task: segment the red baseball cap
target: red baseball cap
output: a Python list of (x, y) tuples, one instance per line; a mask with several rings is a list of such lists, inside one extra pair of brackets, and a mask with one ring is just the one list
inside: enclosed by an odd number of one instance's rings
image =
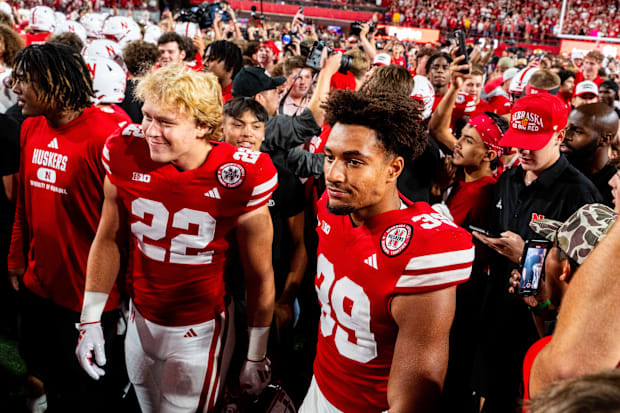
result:
[(565, 106), (559, 98), (553, 95), (546, 93), (525, 96), (517, 100), (512, 107), (509, 129), (500, 141), (499, 145), (505, 147), (512, 147), (529, 150), (538, 150), (543, 148), (549, 141), (554, 133), (564, 128), (567, 124), (568, 116)]
[(267, 40), (260, 44), (260, 47), (266, 47), (272, 50), (272, 53), (273, 51), (275, 57), (278, 57), (280, 51), (274, 41), (270, 40)]

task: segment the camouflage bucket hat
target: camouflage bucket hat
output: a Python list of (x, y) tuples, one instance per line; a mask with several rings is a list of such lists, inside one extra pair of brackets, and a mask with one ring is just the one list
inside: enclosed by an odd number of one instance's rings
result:
[(533, 221), (529, 223), (530, 228), (538, 234), (553, 242), (557, 242), (559, 248), (578, 264), (581, 265), (590, 253), (607, 233), (615, 221), (618, 215), (610, 208), (602, 204), (588, 204), (579, 209), (564, 222), (557, 221), (549, 219), (542, 219)]

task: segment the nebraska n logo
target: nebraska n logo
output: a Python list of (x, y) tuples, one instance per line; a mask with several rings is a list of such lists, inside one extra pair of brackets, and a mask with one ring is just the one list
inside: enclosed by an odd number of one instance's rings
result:
[(193, 329), (194, 328), (190, 328), (185, 334), (184, 337), (197, 337), (197, 335)]
[(377, 265), (377, 261), (376, 254), (373, 254), (363, 261), (365, 262), (364, 263), (375, 269), (378, 269)]
[(56, 136), (50, 142), (48, 145), (48, 148), (56, 149), (60, 149), (59, 148)]

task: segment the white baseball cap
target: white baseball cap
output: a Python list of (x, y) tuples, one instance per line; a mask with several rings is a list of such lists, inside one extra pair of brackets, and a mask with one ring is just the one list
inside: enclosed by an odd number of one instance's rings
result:
[(373, 61), (373, 65), (377, 65), (381, 66), (386, 65), (390, 65), (391, 63), (391, 58), (389, 54), (385, 53), (377, 53)]
[(581, 96), (588, 93), (593, 94), (597, 96), (599, 96), (598, 87), (594, 82), (587, 80), (586, 80), (577, 84), (575, 90), (575, 96)]

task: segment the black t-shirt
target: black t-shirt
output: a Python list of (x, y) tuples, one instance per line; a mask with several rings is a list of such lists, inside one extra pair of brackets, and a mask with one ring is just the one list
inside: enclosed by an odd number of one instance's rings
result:
[(123, 101), (118, 104), (128, 115), (131, 119), (133, 123), (142, 123), (143, 115), (141, 111), (143, 104), (144, 103), (134, 97), (134, 92), (137, 81), (132, 79), (128, 79), (126, 85), (125, 93), (125, 97)]
[(427, 149), (414, 161), (407, 161), (403, 170), (397, 181), (397, 187), (400, 193), (411, 201), (416, 202), (421, 201), (430, 202), (430, 194), (432, 185), (438, 174), (438, 168), (441, 164), (441, 160), (438, 146), (434, 139), (429, 136)]
[(611, 192), (612, 189), (608, 182), (613, 176), (617, 172), (617, 168), (611, 164), (607, 164), (605, 167), (595, 174), (588, 176), (593, 183), (599, 191), (603, 199), (603, 203), (613, 209), (614, 208), (613, 199), (614, 199)]
[[(0, 114), (0, 176), (6, 176), (14, 174), (19, 171), (20, 155), (20, 126), (13, 120), (4, 114)], [(2, 257), (1, 263), (5, 263), (5, 259), (8, 253), (8, 249), (10, 242), (10, 237), (14, 214), (15, 209), (14, 204), (7, 199), (3, 182), (0, 179), (0, 253)]]
[[(276, 298), (280, 295), (285, 284), (290, 267), (290, 263), (294, 247), (290, 235), (288, 227), (288, 218), (295, 216), (305, 209), (305, 199), (304, 188), (300, 181), (286, 168), (274, 162), (278, 175), (278, 186), (269, 201), (268, 206), (273, 225), (274, 231), (272, 246), (272, 260), (274, 272), (276, 289)], [(242, 299), (244, 294), (244, 279), (242, 267), (237, 250), (234, 251), (227, 266), (227, 277), (228, 291), (233, 294), (236, 300)]]

